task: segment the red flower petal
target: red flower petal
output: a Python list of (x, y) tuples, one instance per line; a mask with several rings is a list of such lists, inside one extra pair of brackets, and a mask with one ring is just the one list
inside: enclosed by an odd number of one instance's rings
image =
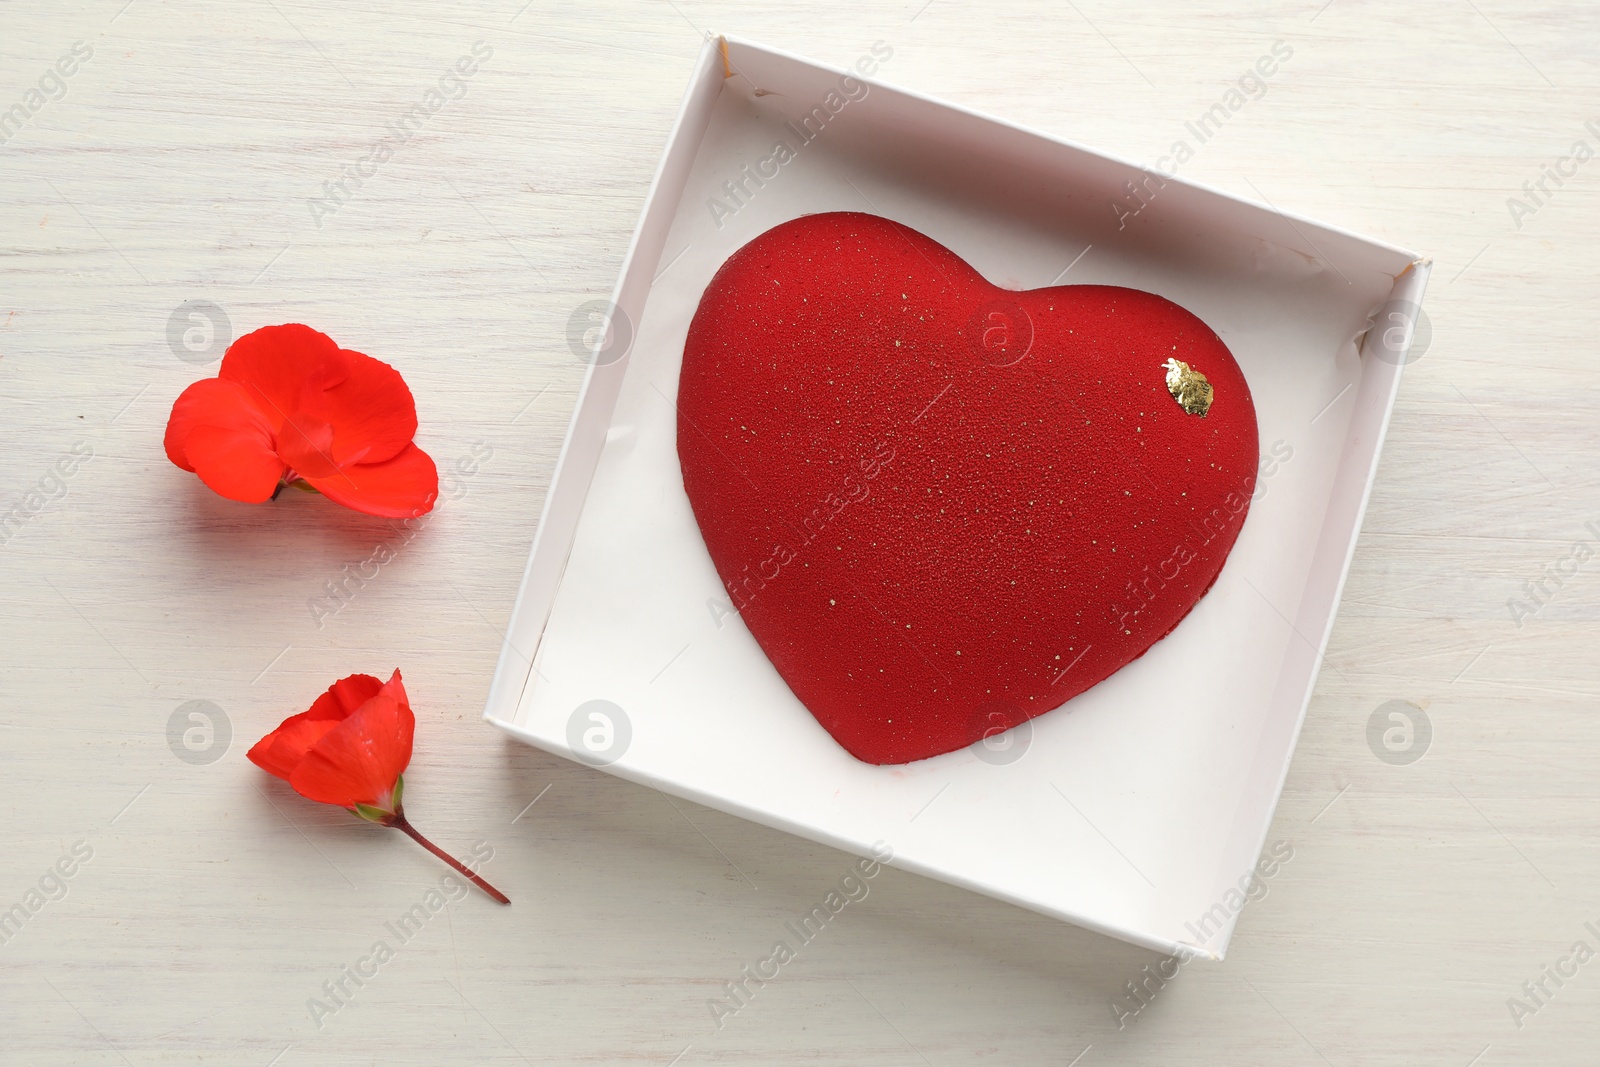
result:
[(345, 375), (338, 384), (318, 393), (305, 395), (301, 412), (306, 416), (329, 424), (334, 428), (332, 457), (341, 466), (358, 463), (375, 464), (394, 458), (411, 444), (418, 427), (414, 398), (400, 373), (388, 364), (359, 352), (341, 349)]
[(194, 428), (186, 442), (185, 449), (195, 472), (208, 487), (225, 498), (247, 503), (261, 503), (271, 498), (287, 468), (272, 447), (271, 438), (259, 427), (240, 429), (204, 425)]
[(301, 476), (307, 479), (334, 476), (339, 469), (333, 458), (333, 429), (329, 424), (297, 414), (294, 418), (280, 426), (278, 440), (278, 456)]
[(355, 674), (339, 680), (319, 696), (308, 711), (289, 717), (248, 751), (247, 757), (268, 772), (287, 780), (309, 750), (324, 736), (368, 700), (383, 690), (383, 683), (371, 675)]
[(261, 328), (236, 340), (225, 356), (218, 376), (240, 383), (258, 397), (279, 431), (287, 424), (301, 428), (302, 436), (317, 440), (322, 424), (332, 428), (332, 444), (328, 451), (329, 462), (339, 465), (382, 462), (396, 456), (413, 440), (417, 427), (414, 399), (398, 370), (361, 352), (340, 349), (331, 338), (300, 323)]
[(273, 424), (266, 419), (248, 391), (237, 383), (211, 378), (193, 382), (175, 401), (164, 436), (164, 446), (169, 459), (180, 468), (191, 472), (196, 469), (187, 454), (187, 442), (194, 429), (201, 425), (259, 430), (270, 438)]
[(226, 351), (218, 374), (219, 378), (236, 382), (248, 389), (272, 419), (275, 429), (291, 413), (302, 408), (302, 394), (308, 391), (319, 391), (343, 379), (343, 365), (337, 344), (328, 336), (301, 324), (285, 324), (258, 329), (235, 340)]
[(247, 758), (266, 771), (287, 781), (313, 746), (329, 732), (337, 727), (342, 720), (325, 718), (319, 719), (311, 718), (307, 712), (288, 719), (276, 730), (265, 737), (248, 751)]
[[(353, 674), (337, 681), (314, 702), (307, 714), (315, 717), (346, 718), (367, 701), (384, 689), (385, 684), (375, 677), (367, 674)], [(404, 698), (403, 688), (400, 695)]]
[(417, 517), (431, 510), (438, 494), (438, 476), (435, 464), (425, 451), (411, 444), (393, 458), (383, 463), (353, 465), (325, 477), (306, 477), (307, 481), (327, 497), (342, 505), (373, 515), (398, 518)]
[(315, 743), (289, 777), (290, 785), (300, 794), (316, 801), (350, 807), (359, 803), (374, 804), (385, 798), (410, 762), (415, 723), (398, 670), (380, 692), (368, 700)]

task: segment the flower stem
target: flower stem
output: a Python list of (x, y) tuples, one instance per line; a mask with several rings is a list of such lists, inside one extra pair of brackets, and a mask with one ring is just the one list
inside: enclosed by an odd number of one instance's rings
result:
[(399, 829), (418, 843), (424, 848), (470, 880), (500, 904), (510, 904), (509, 900), (506, 896), (460, 862), (427, 839), (410, 824), (403, 814), (397, 813), (390, 825)]

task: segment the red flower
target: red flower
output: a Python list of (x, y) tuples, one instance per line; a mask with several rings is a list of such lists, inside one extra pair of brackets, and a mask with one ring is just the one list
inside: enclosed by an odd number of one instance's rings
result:
[(401, 804), (404, 771), (411, 759), (415, 721), (398, 669), (386, 684), (366, 674), (355, 674), (335, 682), (307, 711), (290, 717), (251, 748), (247, 757), (261, 768), (282, 779), (307, 799), (345, 807), (368, 821), (398, 828), (485, 890), (500, 903), (510, 903), (505, 896), (418, 833), (405, 818)]
[(418, 425), (413, 397), (398, 371), (377, 359), (340, 347), (328, 336), (299, 323), (265, 327), (240, 337), (226, 351), (217, 378), (197, 380), (174, 403), (164, 442), (169, 459), (226, 498), (256, 504), (274, 497), (286, 484), (308, 487), (347, 507), (378, 516), (412, 518), (430, 511), (438, 494), (438, 475), (433, 460), (412, 442)]
[(312, 800), (354, 809), (359, 805), (395, 811), (392, 794), (411, 757), (415, 722), (398, 669), (386, 684), (365, 673), (352, 675), (333, 684), (306, 712), (290, 717), (248, 751), (248, 759), (289, 783), (295, 791)]

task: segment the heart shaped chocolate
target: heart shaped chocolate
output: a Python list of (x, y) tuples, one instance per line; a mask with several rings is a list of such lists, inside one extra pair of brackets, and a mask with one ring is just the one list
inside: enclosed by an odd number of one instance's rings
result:
[(1137, 658), (1175, 627), (1213, 584), (1246, 517), (1257, 470), (1257, 427), (1249, 389), (1227, 346), (1199, 318), (1163, 297), (1132, 289), (1087, 284), (1014, 292), (991, 285), (957, 255), (917, 231), (875, 215), (829, 212), (776, 226), (732, 255), (709, 284), (688, 332), (679, 386), (677, 443), (688, 498), (731, 603), (795, 695), (846, 751), (871, 764), (905, 763), (951, 751), (1050, 711)]

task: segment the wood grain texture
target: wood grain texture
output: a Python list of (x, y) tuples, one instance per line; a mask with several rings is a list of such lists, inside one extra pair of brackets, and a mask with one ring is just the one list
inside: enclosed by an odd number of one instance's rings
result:
[[(0, 549), (0, 910), (20, 901), (81, 840), (93, 855), (0, 949), (0, 1061), (9, 1064), (1081, 1064), (1592, 1064), (1600, 961), (1547, 988), (1518, 1026), (1506, 1004), (1581, 940), (1600, 951), (1600, 789), (1596, 785), (1600, 559), (1583, 563), (1519, 626), (1507, 604), (1600, 525), (1599, 426), (1593, 381), (1600, 162), (1586, 162), (1518, 220), (1505, 203), (1583, 140), (1600, 149), (1600, 12), (1577, 2), (1528, 8), (1485, 0), (1256, 2), (1205, 13), (1174, 3), (816, 3), (768, 8), (702, 1), (460, 4), (98, 2), (0, 5), (0, 113), (22, 101), (77, 40), (94, 52), (0, 149), (0, 514), (24, 508)], [(896, 50), (883, 78), (1151, 163), (1278, 39), (1295, 54), (1181, 173), (1435, 256), (1428, 349), (1407, 372), (1339, 620), (1273, 830), (1295, 853), (1245, 914), (1225, 965), (1186, 967), (1120, 1028), (1111, 1006), (1156, 956), (892, 869), (719, 1028), (706, 1007), (847, 871), (848, 857), (515, 745), (478, 718), (580, 374), (565, 341), (569, 313), (610, 289), (705, 30), (726, 30), (844, 65), (882, 38)], [(299, 493), (258, 509), (222, 501), (166, 462), (158, 442), (173, 397), (208, 368), (178, 359), (166, 336), (172, 311), (196, 299), (224, 308), (232, 333), (300, 319), (401, 368), (418, 397), (422, 445), (447, 466), (482, 442), (493, 453), (414, 536)], [(320, 1028), (306, 1006), (445, 873), (410, 841), (297, 798), (243, 759), (249, 743), (340, 675), (403, 668), (420, 722), (406, 805), (417, 826), (458, 855), (488, 841), (487, 875), (516, 901), (506, 910), (473, 895), (443, 909)], [(308, 206), (481, 40), (494, 55), (320, 227)], [(1434, 731), (1424, 759), (1392, 766), (1368, 747), (1368, 717), (1389, 699), (1421, 706)], [(205, 766), (175, 756), (168, 719), (186, 700), (214, 701), (232, 726), (226, 754)], [(312, 606), (383, 544), (395, 554), (333, 615)], [(94, 455), (58, 484), (48, 472), (81, 441)]]

